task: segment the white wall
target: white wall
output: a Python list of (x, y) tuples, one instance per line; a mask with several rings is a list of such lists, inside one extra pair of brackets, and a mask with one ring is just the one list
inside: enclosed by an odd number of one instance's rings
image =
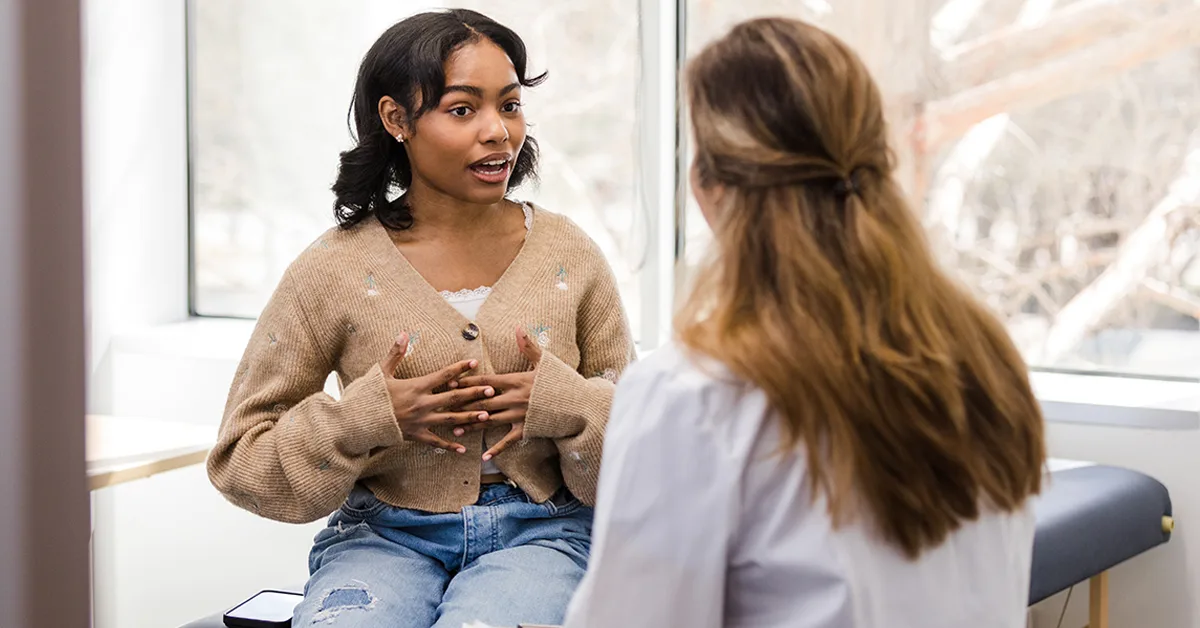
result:
[[(1051, 424), (1049, 428), (1050, 453), (1056, 457), (1094, 461), (1138, 470), (1157, 478), (1170, 490), (1177, 525), (1171, 541), (1114, 569), (1110, 584), (1112, 625), (1181, 628), (1200, 628), (1200, 543), (1190, 538), (1200, 526), (1200, 431), (1159, 431), (1077, 425)], [(1087, 583), (1073, 592), (1064, 627), (1077, 628), (1087, 623)], [(1065, 599), (1063, 594), (1046, 601), (1035, 609), (1035, 628), (1054, 628)]]
[[(86, 81), (84, 95), (89, 300), (89, 411), (175, 420), (217, 426), (237, 359), (249, 335), (249, 323), (237, 321), (188, 322), (187, 159), (184, 1), (180, 0), (85, 0), (84, 7)], [(257, 518), (228, 504), (212, 487), (200, 466), (100, 491), (94, 494), (95, 628), (169, 628), (226, 608), (259, 589), (304, 583), (309, 543), (319, 526), (290, 526)]]
[[(201, 465), (98, 491), (95, 495), (95, 528), (96, 628), (157, 628), (177, 626), (228, 607), (261, 589), (302, 585), (307, 576), (307, 553), (321, 522), (301, 527), (265, 520), (228, 504), (212, 487)], [(110, 348), (114, 374), (113, 403), (119, 415), (154, 416), (217, 427), (227, 388), (252, 325), (246, 321), (203, 320), (161, 326), (115, 337)]]
[(197, 466), (114, 487), (98, 495), (95, 511), (97, 530), (96, 555), (96, 628), (172, 628), (230, 607), (261, 589), (302, 586), (307, 576), (307, 552), (320, 525), (296, 526), (269, 521), (233, 507), (209, 487), (204, 468)]
[(84, 355), (82, 185), (78, 94), (80, 77), (79, 2), (68, 0), (0, 0), (0, 627), (55, 628), (86, 625), (88, 608), (87, 549), (87, 496), (84, 467)]

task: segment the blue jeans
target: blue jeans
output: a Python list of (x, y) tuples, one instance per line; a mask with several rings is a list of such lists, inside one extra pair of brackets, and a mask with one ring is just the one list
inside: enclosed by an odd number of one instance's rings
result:
[(483, 486), (478, 503), (457, 513), (441, 514), (393, 507), (376, 499), (366, 488), (356, 487), (340, 510), (330, 517), (328, 527), (317, 534), (310, 556), (310, 576), (303, 601), (295, 609), (293, 626), (460, 628), (465, 622), (480, 621), (497, 626), (515, 626), (519, 623), (560, 624), (571, 596), (585, 571), (590, 547), (592, 512), (563, 489), (546, 503), (533, 503), (521, 489), (504, 484)]

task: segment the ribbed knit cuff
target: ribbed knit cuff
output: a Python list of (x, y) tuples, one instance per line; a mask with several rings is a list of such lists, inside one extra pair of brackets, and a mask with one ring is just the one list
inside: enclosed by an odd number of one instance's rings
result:
[(529, 438), (543, 438), (558, 439), (579, 435), (585, 428), (589, 408), (594, 408), (595, 404), (586, 379), (561, 360), (549, 352), (544, 352), (535, 371), (535, 378), (525, 422), (525, 436)]
[(361, 377), (346, 387), (337, 403), (337, 419), (344, 422), (344, 427), (338, 430), (338, 449), (353, 455), (365, 455), (375, 448), (398, 445), (403, 439), (394, 412), (381, 367), (377, 363)]

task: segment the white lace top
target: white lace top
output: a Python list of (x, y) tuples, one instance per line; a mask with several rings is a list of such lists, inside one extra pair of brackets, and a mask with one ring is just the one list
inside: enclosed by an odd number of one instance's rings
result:
[[(455, 292), (447, 291), (440, 291), (441, 296), (465, 318), (472, 321), (476, 318), (480, 308), (492, 291), (491, 286), (481, 286), (474, 289), (466, 289)], [(533, 213), (531, 207), (523, 202), (521, 205), (524, 215), (525, 226), (527, 234), (532, 227)], [(482, 463), (481, 474), (496, 474), (501, 473), (494, 461), (487, 461)]]

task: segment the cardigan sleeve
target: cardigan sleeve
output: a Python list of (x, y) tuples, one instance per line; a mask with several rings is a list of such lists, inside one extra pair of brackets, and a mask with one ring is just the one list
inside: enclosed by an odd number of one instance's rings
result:
[(554, 441), (559, 452), (562, 475), (567, 486), (584, 504), (594, 505), (604, 437), (616, 380), (637, 355), (612, 271), (601, 256), (596, 262), (601, 267), (580, 302), (577, 342), (580, 353), (579, 368), (575, 369), (549, 352), (544, 353), (537, 367), (525, 423), (526, 438), (548, 438)]
[(211, 482), (230, 502), (267, 518), (293, 523), (311, 522), (335, 510), (348, 495), (361, 474), (373, 449), (395, 445), (402, 441), (381, 367), (376, 365), (346, 387), (337, 401), (323, 392), (323, 386), (333, 366), (328, 347), (312, 332), (298, 297), (296, 282), (289, 270), (258, 320), (233, 382), (215, 446), (206, 463)]

